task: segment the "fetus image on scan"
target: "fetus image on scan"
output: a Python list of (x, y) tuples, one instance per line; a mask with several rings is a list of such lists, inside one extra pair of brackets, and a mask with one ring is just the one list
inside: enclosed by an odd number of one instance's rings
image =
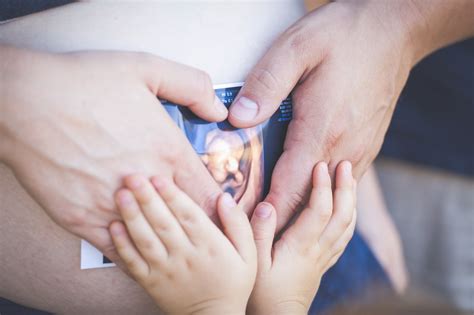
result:
[(262, 126), (244, 129), (235, 129), (226, 122), (218, 123), (204, 122), (185, 109), (166, 106), (167, 111), (182, 130), (212, 176), (224, 191), (230, 193), (238, 203), (248, 209), (253, 207), (261, 198), (263, 187), (263, 145)]

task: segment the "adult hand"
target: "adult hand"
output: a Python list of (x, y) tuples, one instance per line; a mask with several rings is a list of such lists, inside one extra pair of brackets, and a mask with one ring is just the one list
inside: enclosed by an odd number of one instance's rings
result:
[[(262, 122), (273, 114), (283, 99), (293, 91), (293, 119), (289, 126), (283, 152), (273, 172), (270, 194), (265, 199), (276, 207), (278, 214), (278, 228), (282, 227), (307, 199), (312, 169), (316, 162), (324, 160), (328, 163), (331, 174), (341, 160), (349, 160), (354, 166), (354, 177), (359, 178), (379, 152), (397, 100), (414, 63), (430, 50), (446, 43), (447, 38), (429, 37), (432, 42), (427, 42), (421, 29), (435, 33), (436, 27), (430, 28), (422, 21), (433, 20), (446, 21), (439, 16), (443, 10), (452, 13), (446, 6), (455, 7), (439, 0), (437, 11), (430, 5), (416, 2), (378, 1), (345, 1), (330, 3), (307, 15), (297, 22), (281, 35), (249, 74), (243, 87), (230, 109), (229, 120), (236, 127), (249, 127)], [(451, 41), (466, 34), (466, 27), (473, 24), (466, 13), (461, 22), (465, 24), (464, 31), (456, 32), (450, 24), (438, 33), (451, 34)], [(423, 48), (418, 43), (418, 38), (423, 38)], [(440, 13), (434, 19), (432, 11)], [(432, 15), (421, 14), (420, 10)]]
[(137, 172), (171, 178), (212, 216), (220, 190), (183, 134), (171, 119), (158, 100), (156, 95), (188, 107), (201, 117), (211, 121), (221, 121), (227, 117), (227, 109), (215, 96), (209, 76), (201, 71), (144, 53), (90, 52), (63, 54), (50, 54), (26, 51), (0, 46), (1, 73), (0, 108), (0, 159), (12, 169), (19, 181), (39, 204), (43, 207), (50, 217), (67, 230), (87, 240), (97, 247), (112, 260), (116, 259), (116, 253), (107, 229), (112, 221), (120, 218), (116, 210), (113, 195), (120, 186), (123, 176)]

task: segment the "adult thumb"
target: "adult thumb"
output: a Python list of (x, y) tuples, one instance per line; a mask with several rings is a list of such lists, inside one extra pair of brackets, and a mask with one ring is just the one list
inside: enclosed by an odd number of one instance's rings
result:
[(273, 45), (251, 71), (247, 77), (245, 83), (230, 108), (228, 119), (233, 126), (240, 128), (245, 128), (254, 126), (262, 122), (271, 117), (278, 108), (283, 100), (287, 98), (293, 88), (297, 83), (304, 72), (306, 67), (303, 61), (297, 55), (297, 48), (292, 46), (288, 37), (283, 34)]

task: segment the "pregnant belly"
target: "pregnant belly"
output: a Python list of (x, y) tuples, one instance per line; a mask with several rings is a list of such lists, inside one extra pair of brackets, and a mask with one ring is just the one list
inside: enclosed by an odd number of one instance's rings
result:
[(243, 81), (250, 68), (254, 65), (279, 34), (304, 14), (304, 2), (297, 0), (277, 0), (257, 2), (206, 2), (172, 3), (168, 2), (122, 3), (112, 5), (108, 2), (76, 3), (37, 14), (0, 26), (0, 42), (53, 51), (67, 51), (95, 49), (144, 51), (200, 68), (208, 72), (216, 83), (234, 82)]
[[(281, 0), (256, 3), (200, 3), (196, 2), (184, 4), (170, 3), (117, 4), (103, 3), (77, 3), (25, 17), (0, 26), (0, 42), (30, 48), (59, 52), (94, 49), (144, 51), (200, 68), (208, 72), (215, 83), (242, 82), (246, 74), (280, 32), (284, 30), (305, 12), (301, 1)], [(37, 203), (28, 196), (5, 165), (0, 165), (0, 296), (34, 307), (56, 313), (81, 314), (150, 314), (157, 311), (153, 303), (139, 287), (116, 268), (81, 271), (79, 267), (80, 240), (59, 227), (47, 217)]]

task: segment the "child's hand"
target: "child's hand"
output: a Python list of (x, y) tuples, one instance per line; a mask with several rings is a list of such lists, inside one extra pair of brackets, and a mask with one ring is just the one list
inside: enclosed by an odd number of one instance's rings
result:
[(111, 223), (110, 230), (116, 249), (132, 275), (147, 291), (154, 299), (163, 311), (170, 314), (244, 314), (249, 297), (255, 281), (256, 271), (256, 250), (249, 221), (243, 211), (238, 208), (230, 195), (226, 194), (222, 195), (218, 202), (218, 212), (224, 232), (220, 230), (196, 204), (172, 182), (154, 178), (150, 181), (141, 176), (132, 176), (125, 179), (127, 189), (120, 190), (115, 197), (125, 224), (118, 222)]
[(337, 169), (334, 195), (331, 188), (331, 182), (326, 164), (322, 162), (317, 165), (313, 171), (311, 196), (307, 207), (276, 243), (272, 247), (276, 225), (276, 212), (270, 204), (262, 203), (257, 207), (251, 221), (258, 254), (258, 269), (256, 283), (249, 302), (248, 310), (250, 314), (306, 314), (317, 291), (322, 276), (339, 258), (353, 234), (356, 219), (355, 202), (355, 182), (351, 173), (351, 164), (347, 162), (342, 162)]

